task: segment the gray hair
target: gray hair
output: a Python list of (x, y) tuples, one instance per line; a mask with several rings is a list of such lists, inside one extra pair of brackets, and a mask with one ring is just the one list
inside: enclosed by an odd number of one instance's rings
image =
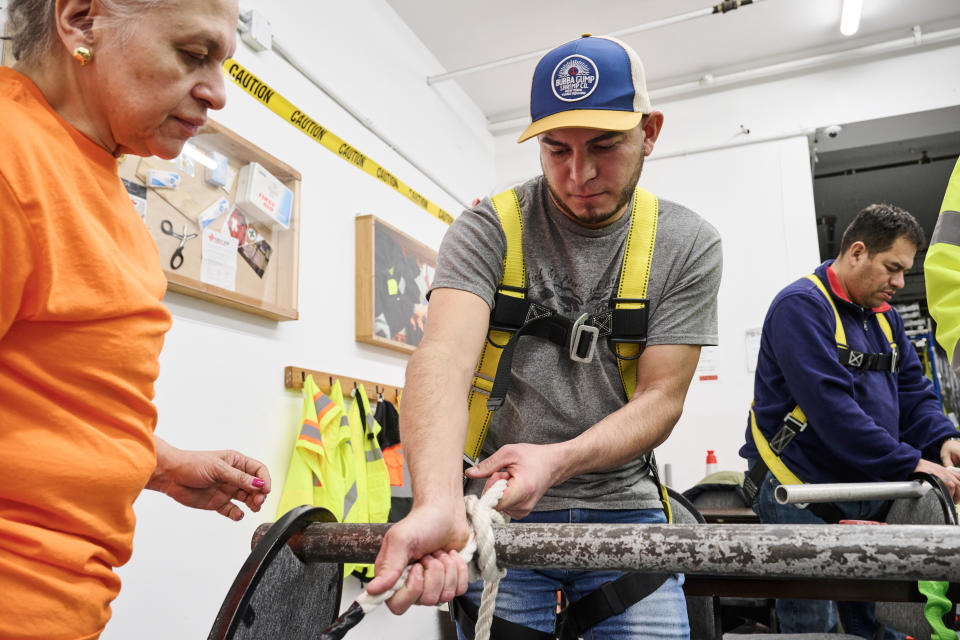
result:
[[(13, 54), (16, 59), (33, 65), (40, 64), (44, 56), (57, 45), (57, 34), (55, 12), (56, 0), (11, 0), (8, 6), (8, 39), (11, 40)], [(111, 24), (122, 26), (141, 14), (165, 4), (169, 4), (172, 0), (100, 0), (100, 5)]]

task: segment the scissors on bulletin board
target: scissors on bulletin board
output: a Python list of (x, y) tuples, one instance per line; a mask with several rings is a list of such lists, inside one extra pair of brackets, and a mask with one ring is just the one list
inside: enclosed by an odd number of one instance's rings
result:
[(171, 221), (165, 219), (161, 223), (161, 230), (164, 234), (172, 236), (180, 240), (180, 244), (172, 255), (170, 262), (170, 267), (175, 270), (179, 268), (183, 263), (183, 248), (187, 241), (197, 237), (197, 233), (187, 233), (188, 229), (188, 224), (184, 223), (183, 234), (175, 233)]

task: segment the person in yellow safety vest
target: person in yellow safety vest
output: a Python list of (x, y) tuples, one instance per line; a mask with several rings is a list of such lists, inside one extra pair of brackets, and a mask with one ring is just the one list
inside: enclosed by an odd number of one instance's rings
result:
[(300, 427), (277, 512), (278, 518), (294, 507), (307, 504), (327, 509), (342, 523), (346, 507), (347, 487), (354, 485), (352, 452), (349, 442), (349, 427), (346, 419), (339, 381), (335, 382), (329, 396), (323, 394), (312, 376), (307, 376), (303, 385), (303, 404)]
[[(648, 460), (650, 451), (668, 437), (678, 419), (703, 345), (717, 345), (717, 296), (722, 266), (720, 235), (707, 221), (682, 205), (661, 199), (638, 187), (645, 156), (652, 154), (664, 117), (650, 105), (638, 55), (619, 40), (588, 35), (551, 50), (536, 66), (531, 90), (531, 124), (519, 141), (537, 137), (543, 173), (462, 213), (449, 228), (440, 249), (424, 338), (407, 367), (401, 431), (415, 496), (410, 514), (388, 531), (377, 560), (377, 576), (366, 588), (372, 594), (384, 592), (412, 560), (406, 584), (387, 603), (398, 614), (414, 603), (463, 602), (478, 602), (480, 584), (467, 585), (466, 564), (453, 552), (467, 541), (468, 529), (463, 505), (462, 456), (468, 435), (469, 392), (485, 381), (475, 371), (487, 340), (503, 352), (485, 407), (492, 409), (478, 464), (465, 473), (481, 486), (504, 477), (509, 482), (498, 507), (508, 516), (526, 522), (666, 523), (666, 516)], [(626, 599), (605, 597), (624, 572), (510, 570), (499, 584), (492, 637), (517, 637), (496, 630), (497, 621), (527, 628), (527, 637), (556, 638), (556, 590), (564, 590), (571, 602), (596, 598), (597, 606), (582, 610), (591, 623), (583, 636), (601, 639), (689, 638), (681, 575), (668, 574), (654, 591)], [(499, 322), (490, 315), (520, 302), (529, 305), (513, 338), (497, 341)], [(636, 238), (652, 237), (641, 265), (622, 279), (620, 266), (633, 259)], [(632, 384), (622, 382), (621, 367), (635, 370)], [(632, 294), (632, 283), (643, 282), (641, 295)], [(510, 241), (522, 226), (522, 244)], [(519, 210), (519, 216), (499, 215), (505, 209)]]
[[(350, 431), (350, 443), (352, 450), (352, 460), (356, 482), (355, 489), (357, 499), (345, 515), (343, 522), (354, 523), (385, 523), (388, 519), (390, 508), (390, 485), (389, 474), (377, 438), (380, 431), (380, 426), (373, 417), (363, 384), (354, 390), (354, 401), (346, 415)], [(344, 564), (344, 575), (357, 574), (362, 578), (369, 579), (373, 577), (373, 564)]]
[(945, 351), (955, 371), (960, 375), (960, 159), (959, 157), (948, 184), (939, 216), (924, 263), (928, 309), (936, 324), (936, 338)]

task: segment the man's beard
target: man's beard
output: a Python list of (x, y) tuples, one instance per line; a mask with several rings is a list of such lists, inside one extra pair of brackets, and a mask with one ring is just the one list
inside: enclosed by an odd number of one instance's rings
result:
[(598, 214), (594, 212), (588, 207), (586, 214), (588, 218), (584, 219), (575, 214), (560, 197), (555, 188), (546, 180), (548, 190), (555, 204), (562, 212), (573, 220), (582, 224), (601, 226), (605, 222), (622, 210), (631, 200), (643, 169), (644, 157), (642, 155), (631, 179), (618, 195), (617, 201), (613, 208), (609, 211)]

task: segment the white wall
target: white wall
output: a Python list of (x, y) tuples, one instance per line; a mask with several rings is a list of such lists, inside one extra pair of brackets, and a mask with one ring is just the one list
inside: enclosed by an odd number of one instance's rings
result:
[[(105, 640), (205, 638), (228, 588), (249, 551), (251, 535), (257, 524), (273, 520), (297, 429), (301, 403), (299, 394), (283, 388), (283, 366), (293, 364), (402, 386), (405, 356), (354, 342), (354, 216), (371, 213), (436, 248), (446, 227), (403, 197), (325, 149), (270, 112), (228, 81), (228, 107), (213, 117), (302, 172), (300, 294), (300, 321), (278, 323), (173, 293), (164, 300), (175, 316), (161, 359), (156, 401), (161, 415), (156, 433), (180, 448), (235, 448), (263, 460), (271, 470), (276, 488), (260, 514), (249, 514), (239, 525), (213, 513), (185, 509), (159, 493), (145, 492), (135, 506), (139, 518), (133, 560), (119, 571), (124, 582)], [(360, 112), (465, 201), (490, 190), (493, 180), (492, 140), (477, 109), (452, 85), (432, 90), (422, 79), (442, 69), (382, 0), (355, 0), (349, 3), (317, 3), (305, 1), (242, 3), (263, 12), (271, 20), (275, 37)], [(411, 167), (272, 52), (256, 54), (241, 44), (235, 58), (308, 114), (455, 216), (462, 206)], [(389, 628), (393, 638), (432, 638), (437, 625), (434, 609), (418, 608), (396, 621), (385, 610), (364, 622), (367, 632)], [(353, 578), (343, 601), (348, 604), (357, 591)]]
[[(692, 384), (683, 416), (670, 439), (657, 452), (659, 464), (671, 464), (674, 487), (685, 490), (703, 477), (706, 449), (716, 449), (720, 469), (744, 469), (746, 464), (736, 453), (743, 441), (746, 411), (752, 397), (753, 377), (746, 365), (744, 338), (746, 329), (760, 327), (769, 302), (778, 290), (794, 279), (810, 271), (819, 263), (812, 184), (806, 141), (798, 132), (834, 124), (862, 121), (960, 105), (960, 85), (955, 80), (960, 47), (951, 46), (823, 70), (654, 105), (665, 113), (665, 125), (653, 155), (649, 158), (640, 184), (663, 196), (693, 208), (720, 229), (724, 244), (724, 275), (720, 293), (719, 381)], [(518, 131), (496, 136), (497, 188), (509, 186), (539, 172), (536, 143), (515, 144)], [(706, 147), (781, 136), (798, 133), (791, 139), (657, 160), (660, 156)], [(752, 131), (749, 135), (739, 133), (741, 124)], [(897, 140), (896, 124), (888, 139)]]
[(715, 449), (720, 469), (744, 469), (745, 463), (736, 455), (744, 436), (746, 410), (753, 394), (753, 374), (749, 372), (745, 344), (745, 329), (761, 327), (770, 300), (785, 284), (808, 272), (819, 262), (812, 189), (806, 137), (802, 136), (773, 142), (651, 162), (641, 183), (663, 198), (679, 201), (701, 214), (719, 230), (723, 240), (724, 270), (719, 296), (719, 344), (716, 363), (717, 381), (699, 381), (696, 376), (687, 397), (684, 413), (670, 438), (656, 451), (659, 464), (671, 464), (673, 487), (684, 490), (703, 478), (706, 449)]

